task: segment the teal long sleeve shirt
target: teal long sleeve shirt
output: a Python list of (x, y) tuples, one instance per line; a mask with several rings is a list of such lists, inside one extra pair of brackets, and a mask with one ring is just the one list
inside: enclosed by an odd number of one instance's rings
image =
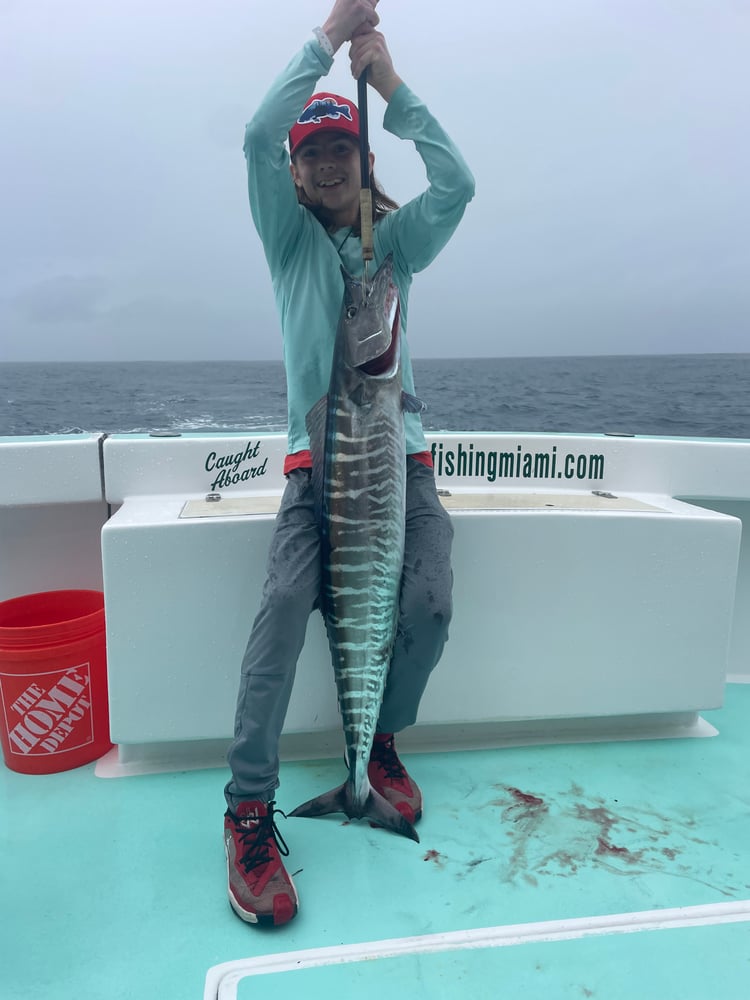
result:
[[(343, 294), (342, 264), (354, 276), (362, 273), (361, 239), (352, 235), (341, 245), (346, 229), (330, 235), (310, 211), (299, 203), (289, 168), (289, 158), (285, 145), (289, 129), (316, 88), (317, 81), (331, 69), (332, 61), (314, 40), (308, 41), (277, 79), (246, 128), (244, 148), (247, 163), (250, 206), (270, 270), (281, 325), (288, 400), (288, 452), (292, 454), (310, 448), (304, 417), (328, 389), (334, 343)], [(413, 274), (427, 267), (451, 237), (474, 193), (474, 180), (463, 158), (433, 116), (404, 83), (394, 93), (386, 109), (383, 128), (400, 138), (412, 140), (426, 167), (429, 186), (423, 193), (378, 221), (374, 229), (374, 271), (388, 254), (393, 253), (394, 277), (400, 296), (404, 390), (413, 394), (415, 390), (407, 339), (409, 292)], [(405, 414), (407, 454), (427, 450), (419, 414)]]

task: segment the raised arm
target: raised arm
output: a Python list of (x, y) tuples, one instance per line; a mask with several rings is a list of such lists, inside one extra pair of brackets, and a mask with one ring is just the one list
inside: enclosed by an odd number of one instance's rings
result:
[(352, 74), (357, 78), (366, 70), (368, 83), (373, 86), (388, 104), (383, 127), (400, 138), (412, 140), (425, 165), (429, 186), (423, 193), (383, 219), (379, 224), (381, 246), (394, 249), (399, 267), (410, 273), (424, 269), (446, 244), (462, 217), (466, 206), (474, 195), (474, 178), (459, 151), (436, 119), (409, 88), (395, 69), (382, 33), (365, 24), (355, 31), (350, 48)]
[(253, 218), (272, 272), (278, 267), (297, 238), (302, 219), (295, 189), (289, 170), (289, 160), (285, 145), (289, 130), (314, 90), (319, 79), (328, 73), (332, 65), (333, 54), (358, 28), (371, 30), (378, 21), (375, 5), (378, 0), (336, 0), (322, 27), (323, 37), (307, 42), (275, 80), (246, 127), (244, 147), (247, 164), (249, 197)]
[(378, 0), (336, 0), (333, 7), (322, 27), (335, 53), (345, 41), (350, 40), (356, 32), (366, 28), (370, 30), (379, 23), (379, 18), (375, 10)]
[(367, 71), (367, 81), (387, 103), (403, 81), (396, 72), (383, 34), (374, 30), (373, 26), (367, 23), (357, 28), (353, 35), (349, 53), (350, 57), (352, 74), (357, 80), (363, 72)]

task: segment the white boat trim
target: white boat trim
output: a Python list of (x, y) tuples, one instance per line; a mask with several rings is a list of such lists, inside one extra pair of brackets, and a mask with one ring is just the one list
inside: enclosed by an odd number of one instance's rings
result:
[(235, 1000), (238, 983), (244, 978), (338, 964), (454, 950), (511, 947), (525, 944), (572, 940), (587, 937), (695, 927), (744, 922), (750, 922), (750, 899), (733, 902), (535, 922), (400, 938), (266, 955), (223, 963), (209, 969), (206, 978), (203, 1000)]

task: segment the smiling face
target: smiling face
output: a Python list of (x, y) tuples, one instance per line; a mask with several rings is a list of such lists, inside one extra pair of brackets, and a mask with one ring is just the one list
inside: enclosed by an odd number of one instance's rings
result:
[[(306, 203), (315, 208), (321, 207), (336, 228), (355, 225), (359, 214), (359, 193), (361, 188), (359, 150), (357, 141), (338, 130), (320, 130), (296, 149), (290, 168), (294, 182), (304, 194)], [(370, 153), (370, 173), (374, 162), (374, 154)]]

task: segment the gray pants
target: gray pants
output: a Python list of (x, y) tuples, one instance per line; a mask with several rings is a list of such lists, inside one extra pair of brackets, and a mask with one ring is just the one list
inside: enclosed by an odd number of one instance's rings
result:
[[(270, 547), (264, 592), (243, 659), (235, 722), (235, 736), (227, 758), (233, 775), (224, 792), (231, 809), (244, 799), (270, 800), (279, 784), (279, 740), (290, 699), (298, 658), (303, 647), (309, 615), (318, 604), (321, 586), (320, 543), (309, 470), (295, 470), (289, 474)], [(437, 496), (433, 471), (411, 457), (407, 462), (405, 551), (398, 630), (377, 727), (379, 732), (396, 732), (414, 723), (428, 677), (442, 654), (452, 613), (450, 553), (454, 529)]]

